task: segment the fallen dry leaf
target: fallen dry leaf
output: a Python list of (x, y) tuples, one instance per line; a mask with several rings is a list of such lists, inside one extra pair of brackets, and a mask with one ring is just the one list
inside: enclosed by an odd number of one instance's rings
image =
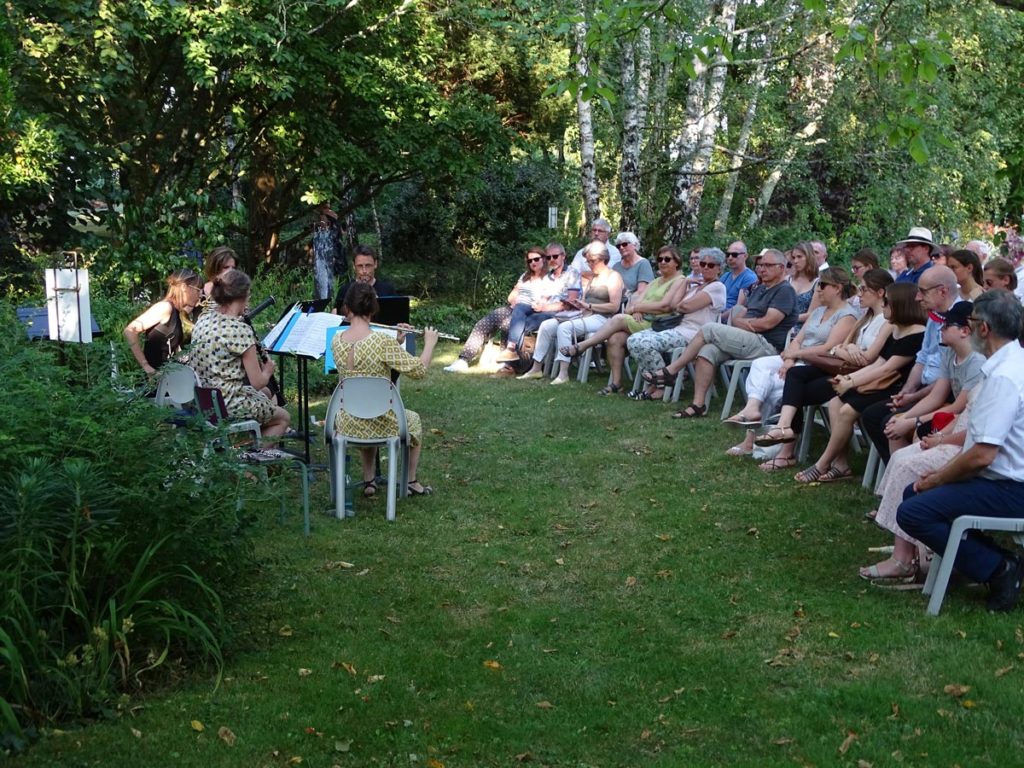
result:
[(863, 759), (859, 759), (857, 763), (857, 768), (873, 768), (873, 764)]
[(943, 692), (953, 697), (961, 697), (971, 690), (971, 686), (956, 684), (950, 684), (943, 687)]
[(792, 641), (799, 637), (802, 633), (802, 632), (799, 626), (794, 625), (790, 630), (788, 630), (785, 636), (787, 640)]
[(541, 701), (536, 703), (535, 707), (542, 709), (549, 710), (554, 708), (554, 705), (550, 702), (546, 700)]
[(533, 760), (533, 755), (529, 752), (523, 752), (515, 755), (515, 760), (519, 762), (528, 762)]
[(840, 638), (840, 635), (833, 631), (829, 631), (827, 635), (829, 638), (836, 639)]
[(287, 625), (283, 625), (278, 631), (279, 636), (285, 637), (289, 637), (293, 636), (294, 632), (291, 626)]
[(200, 721), (196, 720), (192, 720), (191, 725), (192, 729), (197, 732), (204, 732), (205, 728), (204, 724)]
[(564, 558), (557, 558), (555, 561), (556, 564), (560, 566), (564, 566), (565, 563)]
[(794, 743), (794, 739), (785, 737), (775, 739), (772, 743), (775, 745), (782, 746)]
[(328, 561), (324, 566), (324, 570), (345, 569), (349, 569), (354, 567), (354, 564), (349, 562), (343, 561)]
[(229, 746), (234, 746), (236, 739), (235, 734), (228, 728), (222, 725), (218, 730), (218, 738)]
[(663, 534), (665, 533), (661, 534), (658, 534), (657, 537), (660, 540), (664, 542), (670, 541), (673, 537), (669, 534)]
[(133, 728), (130, 729), (132, 734), (135, 738), (140, 738), (142, 737), (142, 733), (140, 730)]
[(641, 732), (640, 736), (640, 740), (647, 740), (649, 739), (651, 735), (651, 731), (647, 729), (645, 729)]
[(357, 672), (356, 668), (350, 663), (346, 661), (342, 661), (338, 662), (333, 662), (332, 667), (336, 669), (340, 668), (345, 670), (347, 672), (352, 676), (356, 676)]
[(838, 748), (839, 754), (844, 754), (848, 751), (850, 747), (858, 738), (856, 733), (852, 731), (848, 731), (847, 736)]
[(336, 752), (344, 753), (349, 752), (352, 742), (351, 738), (348, 740), (336, 740), (334, 743), (334, 748)]
[(357, 576), (363, 576), (367, 575), (370, 571), (370, 570), (371, 569), (367, 568), (360, 571), (355, 574)]
[(625, 581), (625, 586), (629, 589), (637, 585), (637, 580), (635, 576), (628, 576)]
[(288, 765), (297, 765), (303, 763), (303, 758), (300, 756), (292, 756), (287, 762)]
[(755, 527), (750, 527), (746, 532), (748, 536), (758, 537), (760, 531)]
[(894, 720), (898, 719), (900, 715), (900, 708), (898, 702), (891, 702), (891, 713), (888, 719)]
[(306, 668), (298, 668), (298, 676), (303, 678), (311, 675), (313, 670)]
[(445, 768), (444, 763), (436, 759), (432, 758), (427, 760), (426, 764), (427, 768)]
[(382, 674), (375, 675), (370, 675), (366, 678), (368, 683), (375, 683), (385, 680), (386, 676)]
[(430, 430), (431, 434), (437, 435), (440, 436), (444, 434), (442, 430), (435, 428), (431, 428)]
[(731, 639), (737, 636), (737, 632), (733, 630), (728, 630), (720, 634), (720, 639)]
[(673, 571), (670, 569), (663, 569), (656, 572), (655, 575), (658, 578), (663, 579), (667, 579), (673, 577)]
[(486, 668), (494, 670), (498, 670), (502, 669), (502, 665), (498, 661), (494, 660), (485, 660), (482, 665)]
[(963, 699), (960, 703), (963, 708), (967, 709), (971, 709), (976, 708), (977, 704), (974, 700), (968, 699)]
[(995, 671), (994, 675), (997, 679), (1004, 676), (1014, 669), (1014, 665), (1010, 665), (999, 669)]

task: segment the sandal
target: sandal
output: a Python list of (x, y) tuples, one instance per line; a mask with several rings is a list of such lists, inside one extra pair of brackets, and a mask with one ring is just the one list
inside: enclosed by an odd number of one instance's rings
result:
[(820, 475), (818, 480), (824, 483), (835, 482), (852, 479), (853, 475), (849, 467), (842, 469), (832, 465), (828, 470)]
[(376, 495), (377, 491), (377, 486), (375, 480), (365, 481), (363, 486), (362, 495), (365, 498), (372, 498)]
[(726, 425), (746, 428), (750, 428), (760, 426), (763, 420), (759, 417), (756, 419), (748, 418), (741, 413), (739, 413), (732, 417), (722, 420), (722, 423)]
[(647, 382), (655, 385), (659, 387), (665, 387), (674, 385), (677, 374), (670, 372), (666, 366), (656, 371), (644, 371), (642, 375), (643, 379)]
[(808, 484), (817, 482), (822, 475), (824, 473), (815, 466), (817, 465), (811, 465), (811, 466), (795, 475), (794, 478), (798, 483)]
[(795, 457), (775, 457), (764, 462), (759, 465), (760, 471), (768, 472), (791, 468), (797, 463)]
[[(916, 578), (918, 568), (918, 564), (916, 560), (907, 563), (895, 558), (890, 558), (873, 565), (860, 568), (858, 572), (861, 578), (869, 581), (882, 580), (912, 580)], [(894, 567), (892, 572), (883, 573), (878, 567), (887, 563), (892, 563)]]
[(765, 433), (759, 436), (755, 440), (755, 445), (762, 447), (769, 447), (780, 444), (792, 443), (797, 439), (794, 430), (789, 427), (781, 427), (775, 426)]
[(672, 417), (678, 419), (687, 419), (703, 417), (707, 415), (707, 404), (701, 404), (691, 403), (686, 409), (674, 412)]
[[(407, 489), (408, 495), (415, 496), (431, 495), (433, 492), (432, 486), (425, 486), (419, 483), (419, 481), (414, 479), (408, 482)], [(420, 489), (413, 488), (414, 484), (420, 486)]]
[(633, 390), (627, 395), (630, 399), (638, 401), (650, 401), (655, 399), (653, 395), (645, 390)]
[(599, 390), (597, 394), (601, 396), (606, 396), (614, 394), (619, 394), (623, 388), (617, 384), (609, 384)]
[(559, 353), (570, 358), (575, 357), (579, 354), (579, 350), (577, 345), (573, 344), (573, 345), (564, 346), (559, 348)]
[(752, 455), (753, 451), (754, 450), (746, 448), (743, 444), (739, 444), (733, 446), (726, 451), (727, 456), (739, 457)]

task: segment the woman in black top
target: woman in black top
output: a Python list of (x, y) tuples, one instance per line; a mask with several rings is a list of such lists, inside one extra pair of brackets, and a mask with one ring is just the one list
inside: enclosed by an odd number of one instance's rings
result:
[[(147, 376), (152, 376), (175, 354), (180, 350), (184, 342), (184, 331), (181, 319), (181, 312), (191, 313), (200, 300), (202, 283), (199, 275), (190, 269), (181, 269), (172, 273), (167, 279), (168, 290), (164, 298), (151, 306), (127, 325), (123, 333), (135, 358)], [(140, 344), (140, 333), (145, 335), (145, 342)]]

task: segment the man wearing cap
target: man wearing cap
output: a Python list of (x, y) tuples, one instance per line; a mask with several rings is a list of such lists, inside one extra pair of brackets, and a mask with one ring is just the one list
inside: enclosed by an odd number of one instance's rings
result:
[(888, 440), (885, 434), (885, 427), (893, 413), (906, 410), (928, 395), (942, 371), (941, 332), (943, 321), (942, 317), (958, 299), (959, 295), (955, 274), (949, 267), (937, 265), (923, 272), (918, 283), (917, 300), (921, 303), (928, 315), (923, 342), (913, 367), (902, 389), (888, 401), (883, 401), (869, 406), (863, 411), (861, 418), (868, 435), (877, 449), (882, 460), (887, 462), (890, 456)]
[(912, 227), (906, 239), (896, 244), (903, 251), (908, 267), (896, 277), (896, 282), (903, 282), (918, 283), (922, 274), (932, 266), (931, 252), (934, 247), (931, 231), (924, 227)]
[[(608, 266), (613, 268), (622, 259), (622, 255), (616, 246), (608, 242), (611, 230), (610, 222), (603, 218), (598, 218), (591, 226), (592, 241), (598, 241), (606, 246), (609, 256)], [(577, 251), (570, 265), (583, 277), (590, 277), (592, 274), (587, 264), (585, 255), (586, 245)]]
[(941, 410), (957, 414), (966, 409), (968, 393), (980, 382), (982, 366), (986, 358), (971, 347), (969, 321), (973, 308), (972, 301), (957, 301), (945, 313), (935, 313), (941, 319), (940, 366), (938, 377), (929, 393), (908, 410), (893, 415), (884, 427), (890, 453), (909, 445), (915, 431), (923, 435), (931, 432), (932, 415)]
[(643, 291), (654, 278), (654, 272), (649, 260), (641, 257), (639, 253), (640, 247), (640, 241), (633, 232), (620, 232), (616, 238), (616, 244), (619, 248), (621, 253), (621, 261), (611, 267), (621, 275), (627, 295)]
[[(953, 521), (964, 514), (1006, 518), (1024, 518), (1024, 352), (1017, 340), (1024, 318), (1024, 308), (1010, 292), (994, 289), (977, 297), (970, 320), (973, 344), (986, 356), (979, 391), (972, 401), (964, 449), (943, 468), (924, 475), (905, 491), (904, 500), (897, 510), (897, 522), (904, 531), (940, 554), (944, 553)], [(987, 604), (989, 611), (1008, 612), (1016, 606), (1024, 576), (1024, 563), (1019, 556), (1002, 549), (990, 539), (973, 531), (960, 544), (954, 566), (972, 581), (988, 583), (990, 591)]]
[(757, 275), (747, 265), (746, 259), (748, 254), (746, 244), (741, 241), (734, 241), (725, 252), (727, 272), (720, 279), (726, 290), (726, 313), (736, 304), (740, 291), (745, 290), (757, 282)]

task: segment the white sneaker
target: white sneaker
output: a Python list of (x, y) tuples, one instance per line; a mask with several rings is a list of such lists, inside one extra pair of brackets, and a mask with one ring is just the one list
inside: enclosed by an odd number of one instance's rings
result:
[(527, 380), (538, 379), (543, 378), (544, 375), (542, 371), (532, 371), (532, 370), (516, 377), (519, 380)]
[(467, 361), (461, 358), (457, 358), (454, 362), (447, 366), (445, 366), (443, 370), (447, 372), (464, 372), (468, 371), (469, 365)]

